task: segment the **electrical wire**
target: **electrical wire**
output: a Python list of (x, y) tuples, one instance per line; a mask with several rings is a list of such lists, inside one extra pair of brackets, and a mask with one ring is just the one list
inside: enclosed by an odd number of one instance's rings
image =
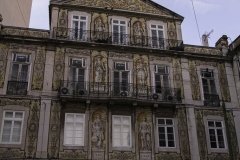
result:
[(191, 0), (194, 13), (196, 23), (199, 37), (200, 41), (201, 44), (201, 36), (198, 22), (195, 9), (194, 5), (193, 0)]

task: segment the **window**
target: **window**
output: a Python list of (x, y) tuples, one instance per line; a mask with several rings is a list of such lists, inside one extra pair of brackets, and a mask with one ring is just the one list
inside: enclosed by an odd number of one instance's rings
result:
[(12, 60), (11, 69), (10, 78), (8, 82), (7, 94), (16, 94), (18, 95), (27, 94), (28, 81), (29, 77), (30, 63), (30, 55), (26, 54), (18, 54), (14, 53), (13, 56)]
[(226, 148), (225, 139), (224, 126), (223, 121), (219, 120), (208, 120), (207, 122), (209, 138), (210, 142), (210, 148), (215, 149), (224, 149)]
[(85, 16), (73, 15), (72, 20), (72, 32), (71, 30), (72, 34), (70, 35), (72, 35), (72, 39), (83, 41), (86, 41), (87, 39), (87, 17)]
[(158, 118), (157, 120), (158, 136), (158, 141), (159, 147), (174, 148), (176, 147), (175, 140), (175, 135), (174, 124), (174, 120), (169, 118)]
[(129, 116), (120, 116), (114, 115), (112, 118), (112, 141), (113, 147), (131, 147), (131, 117)]
[(64, 145), (69, 146), (84, 146), (84, 140), (85, 122), (85, 116), (84, 114), (70, 113), (66, 113), (65, 116), (64, 134)]
[(70, 71), (69, 78), (72, 90), (74, 90), (74, 91), (79, 93), (80, 92), (84, 92), (85, 86), (85, 59), (83, 58), (70, 58), (70, 63), (69, 68), (70, 66)]
[(24, 116), (24, 112), (18, 111), (4, 111), (3, 114), (3, 118), (1, 132), (1, 141), (0, 139), (1, 144), (21, 144), (22, 131)]
[(127, 26), (126, 21), (120, 20), (113, 20), (112, 23), (113, 40), (113, 43), (116, 44), (126, 44), (127, 42)]
[(159, 25), (153, 24), (150, 26), (150, 30), (152, 31), (150, 31), (152, 39), (152, 47), (157, 48), (159, 48), (163, 49), (164, 47), (164, 30), (162, 25)]
[(117, 95), (121, 94), (127, 96), (129, 89), (129, 77), (128, 62), (114, 62), (114, 80), (113, 78), (114, 86), (114, 94)]
[(219, 106), (220, 105), (219, 100), (219, 95), (218, 97), (215, 83), (214, 74), (213, 70), (207, 69), (203, 69), (201, 70), (202, 84), (204, 97), (204, 101), (205, 105), (215, 106)]
[(155, 93), (162, 93), (169, 94), (166, 92), (170, 92), (170, 88), (169, 71), (169, 67), (165, 65), (155, 65)]

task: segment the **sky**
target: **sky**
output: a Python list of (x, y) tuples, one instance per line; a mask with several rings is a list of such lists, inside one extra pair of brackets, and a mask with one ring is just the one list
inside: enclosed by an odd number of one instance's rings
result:
[[(194, 6), (199, 27), (200, 35), (207, 33), (213, 30), (213, 32), (210, 36), (209, 41), (210, 46), (214, 46), (218, 39), (223, 35), (228, 35), (230, 43), (235, 40), (240, 33), (240, 21), (239, 14), (240, 0), (193, 0)], [(183, 16), (184, 20), (182, 24), (182, 33), (184, 44), (201, 45), (193, 9), (191, 0), (152, 0), (163, 6)], [(49, 12), (48, 10), (49, 0), (33, 0), (31, 17), (30, 24), (31, 28), (45, 29), (49, 29)]]

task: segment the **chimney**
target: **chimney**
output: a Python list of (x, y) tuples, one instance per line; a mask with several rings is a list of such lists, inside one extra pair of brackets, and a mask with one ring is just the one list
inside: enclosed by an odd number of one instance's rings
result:
[(227, 35), (224, 35), (216, 42), (215, 47), (221, 50), (223, 54), (223, 56), (226, 56), (228, 52), (228, 39)]
[(209, 47), (208, 39), (208, 35), (207, 34), (203, 34), (202, 37), (202, 45), (208, 47)]

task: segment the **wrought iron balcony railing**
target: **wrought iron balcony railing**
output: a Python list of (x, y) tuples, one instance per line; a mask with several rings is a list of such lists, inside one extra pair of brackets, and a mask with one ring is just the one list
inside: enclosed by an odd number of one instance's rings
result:
[(89, 42), (102, 43), (119, 45), (130, 46), (142, 47), (149, 48), (163, 49), (170, 50), (183, 50), (183, 41), (179, 40), (171, 39), (167, 39), (155, 37), (141, 36), (135, 36), (128, 34), (116, 33), (97, 31), (87, 30), (83, 30), (68, 28), (54, 28), (53, 33), (54, 38), (59, 39), (84, 42)]
[(219, 107), (220, 106), (220, 102), (219, 95), (213, 94), (204, 94), (204, 106), (205, 106)]
[(8, 95), (27, 95), (28, 82), (14, 81), (8, 81), (7, 92)]
[(94, 99), (94, 98), (101, 99), (115, 99), (113, 98), (120, 99), (124, 99), (144, 101), (170, 102), (175, 102), (180, 103), (182, 100), (181, 94), (181, 90), (179, 89), (167, 88), (158, 88), (151, 86), (144, 86), (136, 85), (129, 83), (105, 83), (81, 82), (67, 81), (63, 81), (62, 80), (61, 85), (62, 86), (59, 91), (60, 97), (67, 97), (74, 98), (78, 97)]

